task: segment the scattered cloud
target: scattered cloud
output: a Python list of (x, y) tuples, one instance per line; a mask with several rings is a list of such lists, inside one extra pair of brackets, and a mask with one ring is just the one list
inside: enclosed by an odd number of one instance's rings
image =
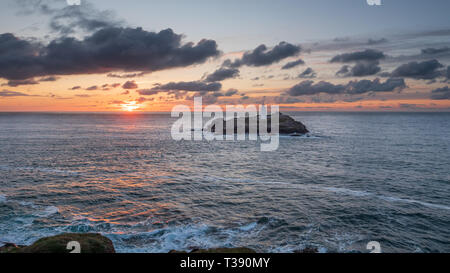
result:
[[(155, 95), (161, 92), (157, 90), (147, 89), (140, 89), (142, 90), (137, 90), (138, 94), (140, 94), (142, 96), (150, 96)], [(129, 95), (129, 90), (128, 93)]]
[(135, 81), (128, 81), (126, 82), (122, 85), (123, 90), (124, 89), (135, 89), (139, 88), (138, 83), (137, 85)]
[(346, 87), (346, 93), (351, 94), (361, 94), (369, 92), (391, 92), (397, 90), (401, 90), (407, 87), (404, 79), (398, 78), (393, 78), (387, 79), (384, 83), (378, 78), (372, 81), (370, 80), (350, 81)]
[(205, 82), (219, 82), (228, 79), (239, 77), (239, 73), (240, 73), (239, 69), (235, 68), (229, 68), (223, 67), (221, 68), (220, 68), (211, 74), (206, 77)]
[(310, 78), (316, 78), (317, 74), (316, 73), (312, 68), (308, 67), (307, 69), (298, 75), (298, 78), (304, 78), (304, 79), (308, 78), (312, 79)]
[(421, 53), (423, 54), (421, 55), (436, 55), (446, 53), (450, 53), (450, 47), (444, 47), (440, 48), (430, 48), (422, 49)]
[(248, 66), (258, 67), (271, 65), (272, 64), (277, 63), (284, 59), (298, 55), (301, 51), (301, 47), (296, 45), (291, 44), (286, 42), (282, 42), (269, 50), (266, 45), (261, 45), (251, 51), (244, 53), (243, 57), (234, 61), (226, 60), (223, 65), (229, 67), (237, 68), (245, 65)]
[(30, 96), (30, 95), (20, 92), (5, 90), (1, 91), (0, 92), (0, 97), (21, 97)]
[(431, 99), (436, 100), (450, 100), (450, 89), (448, 86), (444, 86), (446, 87), (436, 89), (432, 91), (431, 98)]
[(111, 11), (100, 11), (87, 1), (81, 1), (81, 5), (67, 5), (67, 2), (63, 0), (18, 0), (14, 1), (20, 8), (20, 14), (27, 15), (32, 13), (36, 13), (50, 17), (49, 18), (49, 26), (52, 31), (64, 35), (72, 34), (79, 31), (90, 32), (103, 28), (122, 25), (122, 21), (116, 19), (115, 13)]
[(87, 88), (85, 89), (88, 91), (94, 91), (99, 89), (99, 87), (95, 85)]
[(302, 59), (298, 59), (298, 60), (290, 62), (286, 64), (282, 67), (283, 70), (287, 70), (298, 66), (300, 65), (304, 65), (305, 63)]
[(350, 53), (346, 53), (338, 55), (337, 55), (330, 60), (331, 63), (347, 63), (352, 62), (367, 61), (369, 62), (378, 61), (386, 57), (384, 53), (380, 51), (371, 49), (367, 49), (367, 50)]
[(50, 76), (48, 77), (46, 77), (39, 79), (39, 82), (54, 82), (58, 80), (59, 78), (60, 77)]
[(378, 78), (371, 81), (372, 80), (351, 81), (345, 85), (341, 84), (336, 85), (325, 81), (321, 81), (316, 83), (310, 80), (304, 81), (294, 86), (287, 91), (287, 94), (293, 96), (315, 95), (321, 93), (334, 95), (337, 94), (361, 94), (371, 92), (391, 92), (395, 90), (401, 90), (407, 87), (403, 79), (387, 79), (384, 83)]
[(339, 94), (344, 92), (346, 88), (344, 85), (335, 85), (331, 83), (325, 81), (321, 81), (315, 84), (313, 81), (309, 80), (300, 83), (294, 86), (288, 90), (287, 94), (292, 96), (296, 96), (311, 95), (322, 93), (333, 94)]
[(158, 91), (162, 92), (167, 91), (178, 91), (201, 92), (213, 92), (220, 91), (222, 87), (222, 84), (217, 82), (212, 83), (208, 83), (200, 81), (192, 81), (190, 82), (172, 82), (162, 85), (160, 84), (155, 86), (155, 87), (149, 90), (154, 91)]
[(374, 75), (380, 72), (381, 68), (378, 61), (365, 62), (361, 61), (362, 62), (357, 62), (352, 68), (348, 65), (346, 65), (342, 66), (340, 70), (336, 73), (337, 76), (342, 77), (360, 77)]
[(437, 78), (444, 76), (443, 71), (439, 70), (444, 66), (439, 62), (435, 59), (427, 61), (419, 62), (411, 62), (400, 66), (393, 71), (390, 75), (392, 77), (400, 77), (429, 80)]
[(389, 41), (385, 38), (380, 38), (382, 39), (368, 39), (368, 40), (367, 44), (370, 45), (376, 45), (386, 43)]
[(138, 72), (136, 73), (121, 74), (111, 73), (107, 74), (107, 77), (114, 78), (124, 79), (131, 78), (141, 77), (147, 74), (146, 72)]
[(15, 87), (25, 85), (35, 85), (39, 84), (39, 82), (33, 79), (27, 79), (23, 80), (11, 80), (7, 82), (9, 83), (3, 84), (2, 85), (2, 86), (6, 86)]
[(238, 90), (236, 89), (230, 89), (224, 93), (224, 96), (229, 97), (230, 97), (238, 93)]

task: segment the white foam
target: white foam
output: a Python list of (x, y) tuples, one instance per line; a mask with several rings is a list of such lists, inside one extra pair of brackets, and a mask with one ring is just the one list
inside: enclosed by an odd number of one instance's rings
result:
[(78, 175), (78, 172), (62, 170), (53, 168), (35, 167), (22, 167), (18, 168), (15, 168), (18, 170), (25, 171), (40, 172), (54, 174), (73, 175)]
[(2, 203), (6, 202), (7, 198), (6, 199), (6, 195), (0, 194), (0, 203)]
[[(241, 241), (243, 238), (255, 236), (268, 225), (254, 222), (252, 223), (234, 227), (228, 228), (215, 227), (203, 224), (175, 226), (154, 230), (147, 232), (142, 232), (130, 234), (123, 233), (123, 231), (116, 234), (106, 234), (114, 243), (118, 252), (166, 253), (172, 250), (184, 251), (188, 251), (194, 248), (200, 248), (235, 247), (234, 243)], [(134, 241), (134, 236), (140, 240), (150, 242), (140, 245), (129, 245), (128, 240)]]
[(53, 206), (49, 206), (44, 209), (44, 210), (36, 212), (33, 215), (40, 217), (48, 217), (59, 212), (59, 209), (57, 207)]
[(211, 179), (222, 180), (244, 183), (264, 184), (273, 185), (281, 185), (299, 189), (321, 191), (325, 191), (332, 192), (338, 194), (353, 196), (358, 197), (368, 197), (375, 198), (390, 202), (396, 202), (413, 204), (417, 204), (426, 207), (435, 209), (439, 209), (450, 210), (450, 206), (440, 204), (436, 204), (425, 202), (419, 200), (407, 199), (396, 197), (381, 195), (365, 191), (351, 190), (352, 189), (333, 187), (328, 187), (316, 185), (308, 184), (297, 184), (285, 182), (261, 181), (262, 180), (254, 181), (256, 180), (234, 179), (228, 179), (216, 177)]
[(255, 229), (257, 227), (258, 223), (254, 222), (252, 223), (251, 223), (247, 225), (245, 225), (239, 228), (240, 230), (245, 231), (249, 231)]

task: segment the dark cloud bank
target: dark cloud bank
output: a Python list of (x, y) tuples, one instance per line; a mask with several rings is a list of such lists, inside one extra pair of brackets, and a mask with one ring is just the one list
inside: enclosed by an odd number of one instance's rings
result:
[(48, 45), (44, 45), (23, 40), (9, 33), (0, 34), (0, 77), (10, 80), (24, 80), (39, 76), (85, 74), (104, 73), (116, 71), (145, 71), (150, 72), (179, 67), (184, 67), (205, 62), (208, 58), (217, 57), (220, 53), (214, 40), (202, 40), (196, 44), (192, 43), (182, 44), (182, 35), (174, 33), (170, 28), (157, 33), (145, 31), (141, 28), (131, 28), (109, 27), (100, 30), (82, 40), (64, 37), (51, 41)]

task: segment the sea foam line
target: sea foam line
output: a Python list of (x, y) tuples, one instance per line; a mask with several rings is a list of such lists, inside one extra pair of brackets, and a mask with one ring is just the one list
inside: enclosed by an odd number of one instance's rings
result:
[(382, 195), (378, 195), (374, 193), (363, 191), (353, 190), (345, 188), (331, 187), (327, 187), (315, 185), (307, 184), (296, 184), (284, 182), (258, 181), (248, 179), (244, 180), (237, 179), (215, 178), (214, 179), (228, 180), (234, 182), (239, 182), (261, 184), (275, 185), (279, 185), (288, 186), (293, 188), (309, 190), (324, 191), (333, 192), (333, 193), (346, 195), (358, 197), (370, 197), (379, 199), (390, 202), (398, 202), (403, 203), (416, 204), (430, 208), (437, 209), (450, 210), (450, 206), (440, 204), (436, 204), (425, 202), (419, 200), (407, 199), (396, 197)]

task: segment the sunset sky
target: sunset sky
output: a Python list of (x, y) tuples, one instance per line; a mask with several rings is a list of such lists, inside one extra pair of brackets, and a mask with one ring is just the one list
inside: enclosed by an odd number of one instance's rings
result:
[(287, 110), (310, 111), (450, 111), (450, 15), (450, 1), (384, 0), (382, 6), (369, 6), (365, 0), (283, 0), (279, 1), (253, 0), (202, 0), (184, 1), (98, 0), (82, 1), (80, 6), (69, 6), (65, 0), (2, 0), (0, 4), (0, 111), (148, 111), (167, 112), (176, 104), (191, 104), (194, 96), (202, 96), (205, 104), (276, 104)]

